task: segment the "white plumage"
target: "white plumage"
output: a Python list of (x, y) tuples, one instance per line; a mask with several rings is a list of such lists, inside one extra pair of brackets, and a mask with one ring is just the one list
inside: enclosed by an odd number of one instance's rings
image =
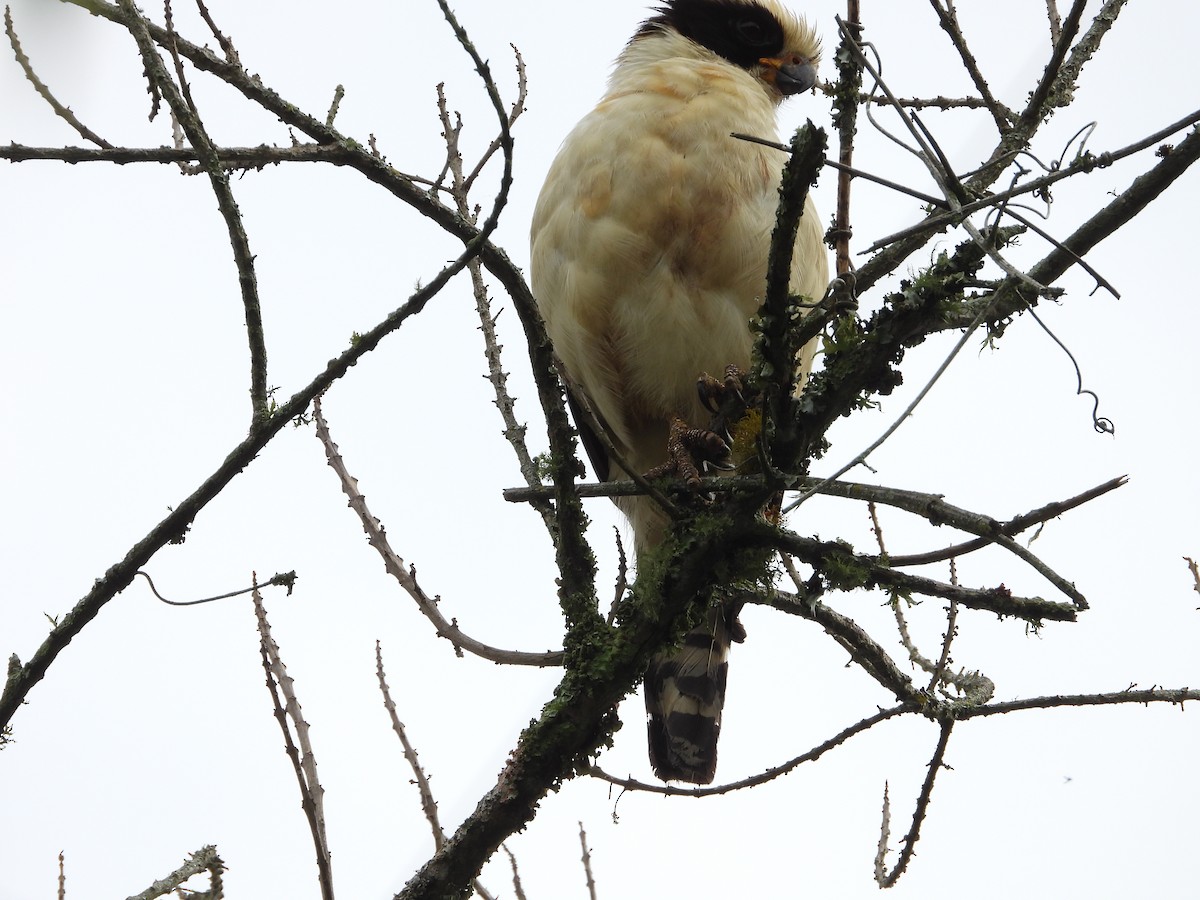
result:
[[(666, 460), (668, 421), (675, 414), (700, 427), (709, 421), (695, 389), (698, 374), (749, 365), (752, 337), (748, 324), (761, 302), (783, 156), (776, 150), (731, 138), (732, 131), (777, 140), (775, 112), (784, 95), (811, 88), (820, 44), (809, 26), (773, 0), (671, 0), (644, 24), (619, 56), (604, 98), (569, 134), (551, 168), (536, 207), (532, 224), (531, 283), (555, 348), (577, 390), (584, 393), (631, 468), (643, 473)], [(660, 777), (708, 783), (713, 777), (728, 642), (723, 614), (715, 609), (706, 625), (689, 635), (679, 653), (652, 663), (646, 689), (651, 719), (651, 756)], [(820, 298), (829, 279), (821, 226), (810, 198), (800, 225), (792, 271), (792, 292)], [(653, 502), (640, 497), (619, 503), (632, 522), (639, 552), (659, 542), (665, 522)], [(601, 458), (589, 447), (601, 479), (625, 478), (614, 461)], [(655, 717), (664, 731), (656, 753)]]

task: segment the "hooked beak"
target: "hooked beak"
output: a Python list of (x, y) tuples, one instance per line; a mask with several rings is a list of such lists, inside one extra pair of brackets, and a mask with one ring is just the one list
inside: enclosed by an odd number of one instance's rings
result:
[(787, 58), (762, 58), (758, 62), (766, 68), (762, 77), (771, 84), (784, 96), (806, 92), (812, 89), (817, 83), (816, 69), (809, 60), (798, 56)]

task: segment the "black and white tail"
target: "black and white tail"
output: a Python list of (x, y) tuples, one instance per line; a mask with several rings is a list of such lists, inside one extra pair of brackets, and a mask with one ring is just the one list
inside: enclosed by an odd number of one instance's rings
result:
[(649, 756), (656, 775), (664, 781), (675, 780), (707, 785), (714, 780), (717, 759), (717, 745), (725, 696), (730, 641), (741, 641), (745, 635), (735, 613), (718, 605), (711, 608), (704, 623), (687, 634), (679, 648), (655, 656), (648, 666), (644, 685), (648, 722)]

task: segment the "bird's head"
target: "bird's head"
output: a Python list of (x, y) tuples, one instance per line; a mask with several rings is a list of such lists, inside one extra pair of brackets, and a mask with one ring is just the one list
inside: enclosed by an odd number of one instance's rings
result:
[(820, 55), (820, 40), (804, 18), (797, 16), (776, 0), (667, 0), (654, 16), (644, 22), (631, 41), (629, 50), (662, 53), (665, 57), (689, 55), (699, 59), (718, 57), (745, 70), (760, 80), (776, 103), (789, 95), (808, 91), (817, 84), (816, 69)]

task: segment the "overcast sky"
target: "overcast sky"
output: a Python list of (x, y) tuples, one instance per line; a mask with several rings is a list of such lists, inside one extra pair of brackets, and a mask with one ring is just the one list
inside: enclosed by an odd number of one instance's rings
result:
[[(248, 360), (235, 270), (209, 183), (168, 166), (0, 165), (0, 413), (4, 426), (0, 535), (0, 652), (28, 659), (57, 618), (241, 441), (249, 419)], [(855, 478), (945, 494), (950, 502), (1005, 519), (1127, 473), (1128, 487), (1047, 525), (1033, 548), (1092, 601), (1079, 621), (1028, 634), (1021, 623), (963, 611), (954, 663), (993, 678), (999, 698), (1196, 684), (1200, 614), (1183, 556), (1200, 557), (1195, 476), (1196, 291), (1184, 267), (1194, 256), (1194, 171), (1090, 259), (1123, 294), (1118, 301), (1081, 273), (1062, 280), (1068, 297), (1038, 310), (1071, 350), (1117, 434), (1097, 435), (1069, 359), (1031, 320), (1020, 319), (992, 352), (973, 342), (914, 416)], [(122, 897), (139, 892), (205, 843), (218, 844), (228, 897), (318, 897), (311, 843), (264, 685), (252, 612), (245, 598), (179, 610), (156, 602), (140, 580), (111, 602), (62, 655), (13, 721), (15, 740), (0, 756), (0, 900), (52, 896), (60, 849), (66, 852), (68, 898)], [(429, 830), (375, 685), (374, 641), (381, 640), (394, 696), (452, 831), (492, 784), (518, 734), (549, 697), (558, 674), (457, 658), (385, 573), (349, 509), (310, 427), (285, 431), (196, 519), (185, 544), (164, 549), (147, 568), (168, 598), (195, 600), (294, 568), (296, 593), (268, 592), (268, 610), (311, 729), (323, 783), (336, 889), (345, 898), (390, 897), (432, 851)], [(1198, 713), (1162, 706), (1020, 713), (957, 727), (917, 853), (896, 898), (1195, 896)], [(544, 651), (562, 643), (550, 544), (536, 515), (499, 497), (521, 481), (492, 404), (469, 284), (461, 278), (329, 391), (324, 409), (350, 468), (399, 551), (469, 634), (497, 646)], [(905, 719), (884, 725), (767, 787), (706, 801), (614, 793), (601, 781), (576, 780), (545, 800), (533, 826), (511, 840), (530, 899), (586, 898), (576, 823), (586, 826), (601, 898), (674, 896), (869, 897), (884, 783), (902, 835), (938, 734), (929, 722)], [(237, 177), (233, 185), (256, 256), (273, 385), (286, 398), (461, 248), (352, 171), (293, 164)], [(302, 109), (323, 116), (339, 83), (347, 90), (336, 124), (363, 143), (370, 134), (398, 170), (432, 176), (441, 165), (434, 85), (464, 114), (467, 155), (486, 145), (494, 130), (472, 69), (430, 0), (400, 3), (208, 2), (249, 70)], [(512, 42), (528, 63), (530, 107), (516, 129), (515, 189), (496, 240), (524, 267), (531, 205), (560, 140), (600, 95), (613, 58), (647, 12), (639, 0), (581, 4), (461, 0), (455, 8), (512, 98)], [(748, 642), (734, 648), (718, 778), (733, 781), (789, 759), (892, 701), (814, 624), (747, 610)], [(1057, 113), (1033, 149), (1049, 162), (1082, 125), (1097, 120), (1091, 150), (1117, 149), (1196, 108), (1198, 11), (1132, 3), (1085, 74), (1077, 105)], [(71, 6), (14, 0), (15, 24), (43, 80), (110, 143), (154, 147), (170, 141), (167, 121), (146, 122), (150, 102), (128, 34)], [(927, 2), (864, 3), (864, 17), (893, 89), (902, 96), (962, 93), (968, 84)], [(1020, 107), (1049, 54), (1043, 3), (959, 4), (965, 30), (998, 97)], [(823, 473), (851, 458), (896, 417), (951, 347), (946, 335), (908, 354), (903, 391), (833, 429)], [(288, 131), (230, 90), (195, 73), (192, 87), (214, 139), (227, 145), (288, 144)], [(80, 142), (32, 91), (11, 59), (0, 65), (0, 141), (53, 146)], [(1063, 236), (1153, 162), (1150, 153), (1058, 188), (1049, 229)], [(865, 509), (842, 501), (812, 501), (790, 519), (796, 530), (872, 548)], [(959, 171), (974, 168), (993, 141), (986, 115), (925, 113)], [(961, 582), (1053, 597), (1053, 587), (1006, 555), (991, 551), (959, 561)], [(918, 202), (857, 184), (856, 247), (916, 219)], [(605, 769), (648, 780), (641, 694), (629, 697)], [(544, 443), (515, 314), (500, 315), (514, 394), (536, 452)], [(863, 126), (858, 165), (932, 191), (917, 163)], [(941, 547), (957, 537), (887, 510), (882, 521), (893, 554)], [(882, 595), (829, 598), (902, 658)], [(592, 500), (590, 537), (612, 582), (614, 509)], [(945, 621), (940, 602), (912, 610), (913, 636), (935, 657)], [(791, 99), (781, 129), (830, 120), (825, 98)], [(807, 5), (832, 49), (835, 1)], [(512, 897), (503, 856), (483, 871), (492, 892)], [(207, 42), (195, 13), (177, 9), (177, 28), (194, 42)], [(1031, 264), (1046, 246), (1027, 236), (1013, 258)], [(815, 195), (825, 215), (832, 209), (834, 180), (825, 176)]]

